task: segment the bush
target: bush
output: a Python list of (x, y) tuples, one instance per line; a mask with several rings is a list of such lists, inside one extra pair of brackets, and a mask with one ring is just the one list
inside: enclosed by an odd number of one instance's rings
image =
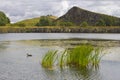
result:
[(52, 19), (49, 18), (49, 16), (43, 16), (41, 17), (40, 18), (40, 19), (38, 23), (37, 22), (36, 26), (51, 26), (55, 24), (53, 22)]
[(2, 12), (0, 12), (0, 26), (4, 26), (9, 23), (10, 23), (10, 21), (8, 17)]
[(101, 19), (96, 23), (96, 26), (106, 26), (105, 21)]
[(88, 25), (88, 23), (84, 21), (85, 22), (82, 22), (80, 26), (83, 27), (87, 27)]

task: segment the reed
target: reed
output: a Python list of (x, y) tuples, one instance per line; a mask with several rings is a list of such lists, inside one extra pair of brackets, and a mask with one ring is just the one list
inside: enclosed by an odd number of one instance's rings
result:
[(52, 68), (57, 58), (57, 52), (59, 51), (55, 50), (57, 51), (50, 50), (52, 51), (48, 51), (46, 55), (43, 57), (42, 62), (42, 66), (46, 68)]
[(94, 46), (88, 45), (80, 45), (82, 46), (78, 46), (71, 50), (67, 50), (67, 49), (64, 51), (62, 53), (59, 58), (60, 59), (56, 59), (59, 53), (56, 53), (59, 51), (49, 51), (45, 56), (42, 61), (43, 68), (44, 67), (53, 67), (54, 65), (55, 60), (57, 63), (58, 65), (59, 63), (60, 68), (63, 68), (64, 66), (71, 67), (83, 67), (85, 68), (90, 67), (94, 67), (98, 66), (102, 57), (103, 56), (101, 51), (103, 50), (100, 48), (95, 48)]
[(89, 65), (87, 64), (89, 64), (91, 60), (90, 59), (91, 54), (94, 49), (93, 46), (87, 45), (88, 46), (85, 45), (81, 45), (83, 46), (78, 46), (69, 52), (67, 57), (65, 57), (69, 59), (67, 59), (68, 61), (67, 65), (68, 64), (70, 66), (77, 66), (80, 67), (78, 66), (85, 67)]

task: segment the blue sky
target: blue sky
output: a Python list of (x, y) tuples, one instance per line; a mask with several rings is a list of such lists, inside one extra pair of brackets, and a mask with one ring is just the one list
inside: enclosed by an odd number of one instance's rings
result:
[(44, 15), (51, 14), (59, 17), (60, 16), (66, 13), (71, 7), (76, 6), (80, 7), (81, 8), (96, 12), (107, 14), (115, 16), (120, 17), (120, 0), (0, 0), (0, 11), (2, 11), (6, 13), (9, 18), (10, 16), (10, 18), (12, 22), (16, 22), (22, 20), (35, 17), (40, 17), (38, 16)]

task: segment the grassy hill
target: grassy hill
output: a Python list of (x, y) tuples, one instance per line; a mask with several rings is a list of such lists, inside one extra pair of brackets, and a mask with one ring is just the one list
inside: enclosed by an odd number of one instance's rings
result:
[(73, 7), (64, 15), (58, 18), (57, 21), (64, 22), (70, 22), (74, 24), (75, 25), (79, 26), (83, 24), (87, 24), (86, 23), (90, 26), (120, 26), (120, 18), (118, 18), (113, 16), (97, 13), (86, 10), (80, 8), (75, 6), (76, 7)]
[[(41, 17), (37, 17), (37, 18), (28, 19), (20, 21), (16, 23), (12, 24), (12, 26), (22, 26), (20, 27), (29, 26), (27, 27), (31, 26), (35, 26), (39, 21)], [(49, 18), (54, 20), (58, 18), (54, 16), (48, 16)]]
[(78, 7), (75, 6), (73, 7), (69, 10), (68, 11), (66, 14), (58, 18), (54, 16), (49, 15), (47, 16), (43, 16), (35, 18), (24, 20), (10, 25), (14, 26), (18, 26), (22, 27), (29, 26), (27, 27), (32, 26), (82, 26), (80, 27), (89, 26), (120, 26), (120, 18), (104, 14), (100, 14), (100, 13), (93, 12), (83, 9), (82, 9)]

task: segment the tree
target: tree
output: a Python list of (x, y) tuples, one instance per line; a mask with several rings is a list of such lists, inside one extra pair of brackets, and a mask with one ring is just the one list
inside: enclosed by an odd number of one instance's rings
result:
[(44, 16), (40, 17), (40, 18), (39, 22), (35, 25), (38, 26), (52, 26), (54, 24), (52, 20), (52, 19), (49, 18), (49, 16)]
[(10, 23), (10, 21), (8, 17), (2, 12), (0, 10), (0, 26), (4, 26), (9, 23)]
[(105, 21), (101, 19), (96, 23), (96, 26), (106, 26)]
[(104, 17), (104, 19), (106, 26), (113, 26), (114, 25), (114, 21), (115, 21), (113, 17), (112, 16), (106, 17), (108, 16)]
[(80, 26), (83, 27), (87, 27), (88, 25), (89, 24), (85, 21), (83, 22), (82, 22)]

